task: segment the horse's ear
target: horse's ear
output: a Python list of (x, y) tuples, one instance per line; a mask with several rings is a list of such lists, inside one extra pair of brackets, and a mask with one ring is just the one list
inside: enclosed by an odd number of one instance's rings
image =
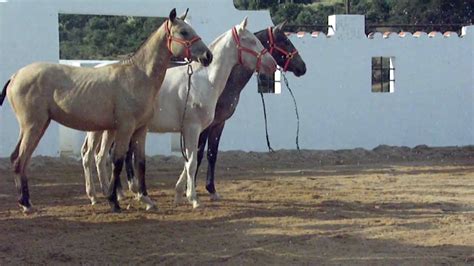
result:
[(189, 8), (187, 8), (184, 14), (180, 16), (180, 19), (184, 21), (185, 20), (189, 10)]
[(239, 25), (239, 32), (240, 30), (244, 30), (246, 29), (248, 17), (245, 17), (241, 23)]
[(287, 20), (284, 20), (284, 21), (280, 23), (276, 26), (274, 27), (274, 31), (279, 30), (281, 30), (279, 31), (283, 30), (283, 27), (287, 24)]
[(176, 18), (176, 10), (177, 9), (173, 8), (170, 13), (169, 16), (169, 20), (172, 22), (174, 22)]

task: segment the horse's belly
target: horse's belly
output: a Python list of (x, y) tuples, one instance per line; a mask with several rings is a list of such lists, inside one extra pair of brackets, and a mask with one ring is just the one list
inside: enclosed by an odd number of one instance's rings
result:
[(181, 128), (181, 122), (180, 124), (181, 119), (176, 112), (167, 112), (165, 108), (160, 110), (155, 110), (155, 113), (152, 119), (149, 124), (148, 128), (150, 132), (164, 133), (171, 132), (179, 132)]
[(114, 118), (106, 119), (102, 116), (98, 117), (93, 115), (85, 117), (82, 117), (65, 113), (56, 113), (51, 116), (53, 120), (67, 127), (83, 131), (93, 131), (114, 129), (115, 127)]
[(66, 104), (56, 103), (51, 109), (51, 118), (61, 124), (78, 130), (91, 131), (113, 129), (115, 126), (113, 107), (109, 106), (105, 103), (102, 105), (92, 105), (85, 101), (78, 100), (75, 102)]

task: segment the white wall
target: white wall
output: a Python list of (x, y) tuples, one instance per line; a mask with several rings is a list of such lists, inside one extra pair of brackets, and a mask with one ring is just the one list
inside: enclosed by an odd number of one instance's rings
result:
[[(387, 39), (378, 33), (371, 39), (364, 35), (364, 18), (360, 16), (349, 16), (340, 15), (329, 17), (335, 31), (330, 38), (320, 33), (316, 38), (308, 34), (301, 38), (291, 35), (291, 39), (306, 62), (308, 73), (299, 79), (288, 73), (289, 81), (298, 102), (301, 119), (300, 147), (310, 149), (328, 149), (361, 147), (370, 148), (381, 144), (414, 146), (420, 144), (441, 146), (474, 144), (474, 107), (473, 68), (474, 26), (465, 27), (463, 36), (444, 37), (438, 33), (433, 38), (424, 33), (420, 37), (391, 35)], [(91, 0), (11, 0), (0, 3), (0, 80), (1, 84), (19, 68), (34, 61), (59, 62), (58, 13), (158, 16), (167, 16), (171, 8), (177, 7), (179, 13), (190, 7), (189, 17), (193, 26), (207, 43), (248, 15), (251, 30), (256, 31), (272, 25), (268, 11), (237, 11), (233, 6), (232, 0), (180, 0), (142, 0), (138, 1), (116, 0), (95, 1)], [(256, 80), (252, 79), (243, 93), (236, 113), (226, 126), (221, 144), (221, 150), (237, 149), (251, 151), (265, 151), (266, 147), (260, 98), (256, 91)], [(291, 99), (284, 87), (281, 95), (266, 95), (269, 118), (270, 137), (274, 148), (294, 148), (295, 129), (296, 123)], [(396, 87), (394, 93), (371, 93), (371, 60), (373, 56), (395, 56), (395, 69)], [(0, 109), (0, 157), (9, 155), (15, 144), (18, 131), (17, 123), (8, 104)], [(35, 154), (59, 155), (59, 125), (52, 123)], [(170, 154), (171, 136), (148, 135), (147, 154)], [(68, 138), (75, 134), (73, 146), (81, 142), (82, 134), (68, 133)]]
[[(289, 80), (298, 102), (301, 119), (300, 147), (311, 149), (332, 149), (361, 147), (372, 148), (380, 144), (412, 146), (422, 144), (439, 146), (474, 144), (474, 97), (473, 68), (474, 26), (464, 27), (465, 36), (444, 37), (439, 32), (431, 38), (425, 33), (418, 37), (410, 36), (400, 37), (394, 33), (385, 39), (380, 32), (371, 39), (364, 35), (364, 21), (362, 16), (349, 16), (340, 15), (329, 18), (336, 31), (335, 35), (328, 37), (321, 33), (317, 38), (307, 34), (301, 39), (292, 34), (291, 39), (307, 63), (308, 73), (299, 79), (288, 73)], [(253, 82), (246, 88), (242, 96), (240, 105), (232, 120), (227, 123), (221, 144), (222, 149), (236, 149), (265, 151), (266, 147), (260, 99)], [(270, 137), (274, 148), (294, 148), (295, 129), (296, 122), (289, 93), (283, 88), (283, 95), (270, 95), (266, 97), (269, 114)], [(395, 56), (395, 93), (371, 93), (371, 58), (375, 56)], [(247, 135), (242, 139), (242, 131)]]

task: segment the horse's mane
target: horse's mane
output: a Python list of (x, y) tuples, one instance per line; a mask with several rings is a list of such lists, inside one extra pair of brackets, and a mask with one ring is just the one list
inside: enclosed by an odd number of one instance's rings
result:
[(223, 33), (214, 40), (212, 42), (209, 46), (209, 48), (211, 51), (214, 50), (215, 47), (227, 33), (229, 31), (227, 31)]
[(126, 55), (125, 56), (123, 59), (119, 60), (118, 64), (130, 64), (134, 56), (140, 52), (142, 50), (146, 43), (150, 42), (149, 41), (157, 32), (166, 22), (166, 19), (165, 22), (164, 22), (156, 29), (144, 40), (141, 43), (135, 51)]

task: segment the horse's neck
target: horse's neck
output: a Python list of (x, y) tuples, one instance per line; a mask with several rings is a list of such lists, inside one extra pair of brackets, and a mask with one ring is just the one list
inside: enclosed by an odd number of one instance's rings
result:
[(211, 50), (214, 56), (214, 60), (212, 62), (208, 67), (208, 71), (209, 81), (213, 84), (216, 94), (220, 95), (224, 89), (226, 83), (229, 77), (233, 67), (238, 64), (237, 57), (237, 49), (235, 45), (227, 40), (222, 43), (217, 43), (211, 46)]
[(248, 82), (251, 78), (254, 72), (254, 71), (251, 70), (241, 65), (237, 65), (235, 66), (234, 66), (228, 79), (228, 81), (224, 92), (222, 93), (230, 96), (228, 97), (238, 97)]
[(144, 71), (149, 78), (154, 79), (159, 79), (163, 80), (171, 55), (167, 47), (167, 37), (165, 29), (165, 23), (158, 29), (154, 32), (144, 44), (136, 53), (132, 58), (134, 64)]
[(253, 33), (257, 37), (264, 47), (264, 48), (269, 49), (270, 47), (268, 37), (267, 29)]

